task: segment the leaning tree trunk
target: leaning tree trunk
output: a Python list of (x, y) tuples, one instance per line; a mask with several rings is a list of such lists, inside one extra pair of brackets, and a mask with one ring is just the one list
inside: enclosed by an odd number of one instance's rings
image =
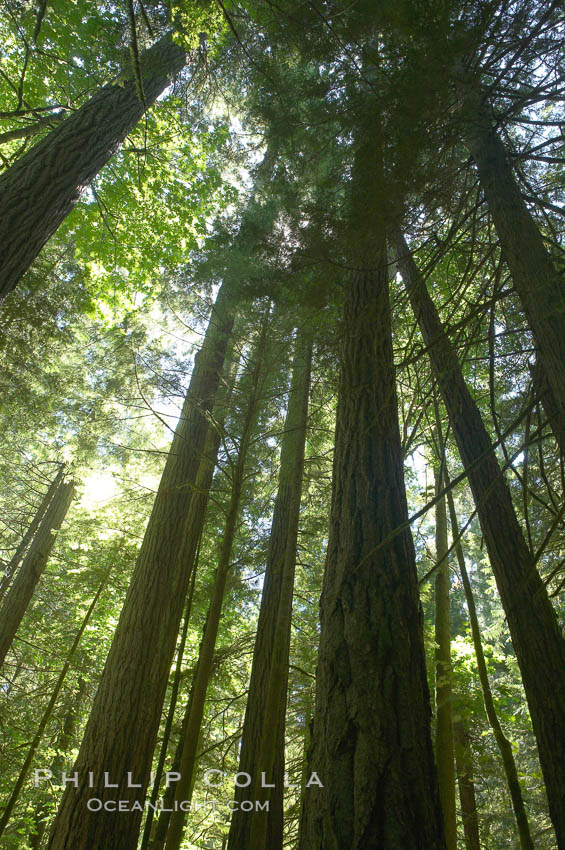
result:
[(2, 601), (14, 574), (23, 557), (23, 556), (41, 521), (60, 483), (64, 473), (64, 464), (61, 464), (56, 475), (40, 503), (14, 554), (6, 566), (5, 572), (0, 583), (0, 602)]
[(469, 740), (462, 720), (458, 718), (454, 723), (454, 739), (460, 802), (465, 841), (465, 850), (481, 850), (480, 838), (473, 771), (472, 756)]
[[(457, 832), (455, 790), (455, 762), (452, 715), (452, 679), (451, 656), (450, 610), (447, 511), (445, 496), (436, 503), (435, 529), (437, 566), (435, 576), (435, 645), (436, 731), (435, 748), (439, 790), (445, 829), (447, 850), (457, 850)], [(436, 493), (440, 493), (442, 485), (443, 456), (442, 465), (435, 472)], [(441, 446), (441, 437), (438, 431), (438, 437)]]
[(142, 101), (132, 68), (127, 68), (116, 81), (101, 88), (87, 103), (56, 127), (25, 155), (18, 160), (0, 176), (0, 301), (12, 291), (38, 254), (76, 204), (82, 193), (102, 168), (117, 151), (126, 136), (186, 63), (186, 51), (174, 42), (168, 33), (140, 57), (143, 88)]
[(431, 359), (432, 365), (451, 423), (460, 454), (467, 473), (519, 666), (529, 707), (548, 795), (550, 814), (557, 834), (558, 848), (565, 850), (565, 643), (552, 605), (528, 547), (513, 507), (512, 498), (478, 408), (467, 388), (456, 353), (444, 330), (423, 278), (400, 231), (396, 229), (393, 235), (399, 266), (415, 314)]
[[(228, 850), (283, 850), (284, 743), (293, 593), (307, 424), (312, 346), (299, 331), (295, 345), (295, 354), (288, 406), (282, 441), (278, 487), (273, 517), (242, 738), (238, 770), (254, 777), (249, 788), (235, 788), (234, 799), (240, 802), (246, 799), (268, 803), (268, 810), (245, 812), (237, 809), (233, 812), (228, 841)], [(260, 788), (261, 774), (273, 788)]]
[[(132, 850), (136, 847), (142, 811), (169, 673), (188, 585), (191, 565), (203, 523), (199, 500), (194, 495), (214, 402), (233, 324), (233, 301), (225, 283), (219, 290), (202, 347), (196, 357), (190, 385), (163, 473), (128, 591), (74, 769), (77, 774), (77, 786), (67, 785), (48, 842), (49, 850)], [(127, 801), (129, 812), (90, 811), (86, 804), (90, 798)], [(104, 772), (119, 787), (105, 788)], [(94, 781), (89, 788), (88, 771), (93, 773)]]
[(61, 480), (41, 522), (34, 538), (0, 610), (0, 665), (2, 665), (34, 593), (36, 587), (44, 571), (56, 539), (56, 533), (64, 520), (74, 495), (74, 483)]
[[(488, 676), (487, 666), (482, 644), (479, 622), (471, 584), (467, 570), (462, 546), (459, 540), (459, 531), (457, 517), (452, 492), (447, 493), (453, 539), (458, 540), (455, 546), (467, 607), (478, 672), (487, 716), (499, 749), (516, 819), (521, 850), (533, 850), (534, 846), (530, 831), (528, 819), (511, 744), (504, 733), (497, 714)], [(446, 483), (448, 478), (446, 472)]]
[[(213, 660), (227, 581), (230, 569), (233, 544), (237, 528), (248, 453), (253, 430), (257, 417), (262, 386), (265, 379), (265, 348), (270, 321), (266, 316), (254, 353), (253, 364), (249, 375), (250, 385), (244, 384), (248, 392), (244, 421), (239, 438), (237, 457), (231, 473), (231, 491), (217, 565), (190, 695), (176, 757), (180, 779), (171, 789), (172, 806), (191, 799), (198, 744), (204, 713), (206, 694), (213, 667)], [(154, 841), (151, 845), (152, 850), (180, 850), (187, 813), (180, 808), (170, 814), (170, 806), (165, 804), (160, 814)]]
[(299, 850), (407, 850), (445, 848), (430, 729), (430, 711), (414, 547), (409, 530), (402, 531), (387, 545), (379, 546), (395, 528), (407, 523), (408, 515), (403, 476), (403, 461), (399, 430), (389, 302), (386, 245), (382, 206), (387, 201), (378, 161), (378, 133), (364, 128), (363, 147), (358, 151), (352, 193), (354, 203), (350, 232), (357, 237), (353, 265), (357, 269), (345, 287), (340, 377), (335, 442), (331, 518), (321, 605), (321, 631), (317, 673), (317, 692), (308, 769), (317, 773), (325, 787), (309, 787), (304, 796)]
[(505, 148), (496, 129), (491, 110), (476, 80), (460, 70), (456, 75), (464, 103), (465, 115), (464, 139), (477, 166), (480, 181), (500, 242), (503, 254), (511, 273), (515, 289), (519, 297), (539, 353), (538, 357), (553, 398), (549, 404), (555, 411), (551, 424), (560, 446), (565, 448), (565, 281), (556, 268), (539, 230), (523, 199)]

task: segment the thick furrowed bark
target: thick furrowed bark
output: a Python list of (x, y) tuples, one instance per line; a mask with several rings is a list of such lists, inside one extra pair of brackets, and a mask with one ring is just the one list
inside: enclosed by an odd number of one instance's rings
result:
[(75, 492), (73, 483), (60, 481), (57, 490), (53, 496), (31, 545), (19, 569), (0, 611), (0, 665), (2, 665), (34, 593), (36, 587), (44, 571), (56, 539), (54, 532), (59, 529), (66, 516)]
[[(283, 850), (284, 739), (293, 592), (306, 435), (310, 378), (311, 344), (297, 336), (292, 381), (282, 444), (278, 488), (273, 517), (244, 724), (238, 770), (253, 776), (251, 788), (235, 788), (234, 800), (268, 801), (268, 811), (246, 813), (235, 810), (232, 816), (227, 850)], [(275, 788), (260, 788), (258, 781), (262, 773)]]
[(0, 301), (12, 291), (45, 244), (71, 211), (88, 185), (118, 149), (126, 136), (186, 63), (186, 52), (167, 35), (141, 56), (145, 102), (139, 99), (134, 78), (129, 68), (118, 81), (103, 87), (75, 113), (66, 119), (0, 176)]
[(415, 314), (431, 358), (432, 365), (451, 423), (461, 458), (466, 469), (488, 551), (521, 673), (536, 738), (549, 801), (550, 813), (557, 834), (558, 848), (565, 849), (565, 645), (553, 607), (529, 550), (515, 513), (510, 492), (501, 470), (479, 410), (468, 390), (455, 352), (444, 331), (435, 306), (401, 233), (397, 230), (393, 237), (399, 266)]
[[(188, 585), (191, 566), (203, 523), (199, 500), (194, 498), (200, 465), (206, 446), (210, 413), (213, 408), (233, 324), (233, 305), (225, 283), (219, 291), (202, 347), (196, 357), (191, 382), (163, 473), (130, 585), (74, 769), (77, 774), (77, 786), (67, 785), (49, 839), (48, 850), (132, 850), (136, 847), (142, 811), (169, 673)], [(130, 811), (90, 811), (87, 804), (92, 798), (104, 801), (126, 800)], [(118, 788), (105, 787), (104, 772)], [(128, 771), (131, 782), (142, 787), (128, 787)], [(93, 775), (93, 784), (89, 787), (89, 770)]]
[(316, 771), (325, 787), (305, 791), (299, 850), (438, 850), (445, 845), (430, 731), (430, 714), (414, 548), (409, 530), (397, 535), (389, 545), (373, 551), (389, 533), (407, 520), (389, 310), (386, 247), (378, 230), (369, 270), (357, 272), (345, 290), (343, 341), (335, 447), (330, 531), (321, 606), (321, 634), (317, 678), (317, 694), (308, 770)]

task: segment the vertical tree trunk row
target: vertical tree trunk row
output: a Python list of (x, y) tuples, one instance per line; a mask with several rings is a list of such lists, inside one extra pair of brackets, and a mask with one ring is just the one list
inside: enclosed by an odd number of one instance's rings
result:
[(550, 811), (560, 850), (565, 849), (565, 643), (552, 605), (529, 550), (515, 513), (510, 492), (501, 470), (479, 410), (468, 390), (455, 352), (443, 329), (437, 310), (400, 231), (396, 231), (394, 239), (400, 269), (431, 360), (433, 369), (452, 425), (454, 435), (470, 484), (519, 666), (529, 707), (548, 795)]
[[(237, 527), (247, 459), (251, 439), (258, 412), (262, 386), (265, 376), (265, 348), (270, 322), (266, 316), (253, 355), (245, 416), (239, 439), (237, 458), (231, 472), (231, 491), (218, 561), (196, 667), (182, 732), (175, 760), (181, 779), (170, 788), (174, 791), (172, 803), (191, 800), (198, 743), (203, 719), (206, 695), (213, 665), (213, 659), (219, 627), (227, 580), (231, 564), (232, 549)], [(152, 850), (179, 850), (182, 840), (186, 813), (180, 809), (171, 813), (165, 811), (166, 804), (160, 815)]]
[[(197, 493), (198, 475), (205, 449), (209, 425), (234, 320), (234, 302), (224, 282), (218, 293), (201, 350), (196, 357), (191, 381), (165, 466), (128, 591), (74, 769), (78, 776), (77, 787), (70, 785), (66, 787), (49, 839), (48, 850), (135, 850), (143, 807), (133, 806), (145, 797), (170, 668), (187, 591), (191, 567), (203, 524), (203, 518)], [(100, 800), (119, 799), (128, 801), (129, 812), (89, 811), (88, 802), (92, 797)], [(105, 788), (104, 772), (112, 777), (118, 788)], [(128, 787), (128, 771), (134, 781), (140, 788)], [(88, 771), (94, 774), (93, 788), (88, 787)]]
[[(283, 850), (283, 800), (285, 725), (294, 579), (307, 426), (312, 348), (311, 342), (299, 331), (296, 341), (293, 370), (281, 449), (278, 486), (273, 516), (243, 731), (238, 770), (254, 777), (250, 788), (235, 788), (234, 799), (238, 801), (249, 799), (268, 803), (268, 811), (245, 813), (236, 809), (232, 816), (227, 850)], [(274, 788), (260, 788), (260, 779), (262, 774)]]

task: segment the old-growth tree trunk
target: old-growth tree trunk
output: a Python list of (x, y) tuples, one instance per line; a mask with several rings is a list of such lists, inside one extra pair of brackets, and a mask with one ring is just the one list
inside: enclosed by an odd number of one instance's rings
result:
[[(533, 850), (534, 846), (530, 831), (528, 819), (511, 744), (503, 732), (496, 710), (488, 676), (487, 664), (483, 650), (479, 622), (471, 584), (467, 570), (462, 546), (460, 540), (455, 546), (467, 607), (471, 632), (486, 713), (499, 749), (516, 819), (521, 850)], [(450, 490), (447, 495), (449, 507), (452, 535), (457, 540), (459, 533), (457, 517), (452, 493)]]
[[(299, 333), (296, 340), (292, 379), (282, 442), (278, 486), (273, 517), (242, 738), (238, 770), (254, 777), (249, 788), (235, 787), (234, 800), (268, 801), (268, 811), (244, 812), (236, 809), (232, 816), (227, 850), (283, 850), (284, 743), (293, 593), (307, 423), (311, 360), (311, 344)], [(265, 780), (275, 788), (260, 788), (260, 778), (264, 774)]]
[(143, 82), (144, 101), (140, 101), (132, 68), (127, 68), (118, 80), (101, 88), (86, 104), (56, 127), (35, 146), (0, 176), (0, 301), (12, 291), (43, 247), (78, 201), (82, 193), (101, 169), (116, 152), (126, 136), (186, 63), (186, 51), (174, 42), (169, 33), (140, 57)]
[(401, 273), (431, 359), (432, 365), (451, 423), (460, 454), (467, 472), (496, 582), (505, 612), (516, 656), (520, 667), (547, 790), (551, 817), (554, 825), (560, 850), (565, 849), (565, 644), (555, 613), (526, 542), (515, 513), (510, 492), (501, 470), (479, 410), (466, 385), (456, 353), (444, 331), (436, 308), (429, 294), (424, 280), (399, 230), (395, 230), (394, 241)]
[(40, 503), (14, 554), (6, 566), (5, 572), (0, 583), (0, 602), (1, 602), (8, 588), (12, 578), (30, 542), (38, 528), (41, 521), (59, 485), (64, 473), (64, 464), (61, 464), (57, 473)]
[[(436, 731), (435, 748), (440, 798), (444, 821), (447, 850), (457, 850), (457, 831), (455, 789), (455, 762), (452, 715), (452, 688), (450, 610), (447, 510), (445, 496), (436, 503), (435, 518), (435, 532), (437, 568), (435, 574), (435, 645)], [(440, 493), (442, 486), (441, 467), (435, 470), (436, 492)]]
[(2, 665), (34, 593), (36, 587), (44, 571), (56, 539), (56, 533), (64, 520), (70, 506), (74, 493), (74, 483), (59, 481), (57, 489), (53, 496), (25, 557), (0, 610), (0, 665)]
[(497, 131), (490, 107), (476, 80), (459, 69), (456, 74), (464, 105), (464, 138), (477, 167), (480, 181), (500, 242), (501, 247), (539, 352), (538, 356), (547, 384), (547, 393), (553, 396), (549, 404), (555, 415), (549, 420), (560, 446), (565, 448), (565, 281), (556, 268), (540, 232), (523, 199), (504, 145)]
[(481, 848), (473, 771), (472, 754), (468, 737), (462, 720), (458, 717), (453, 724), (458, 783), (461, 808), (461, 815), (463, 824), (466, 850), (481, 850)]
[(321, 603), (321, 631), (317, 673), (317, 692), (308, 770), (316, 771), (325, 787), (311, 787), (305, 791), (300, 836), (300, 850), (440, 850), (445, 844), (430, 729), (430, 713), (414, 547), (409, 530), (402, 531), (386, 547), (378, 545), (407, 519), (390, 318), (384, 212), (387, 199), (379, 156), (380, 127), (363, 128), (362, 143), (357, 151), (352, 186), (350, 236), (353, 273), (345, 287), (339, 391), (336, 427), (330, 529)]
[[(231, 491), (213, 586), (188, 704), (175, 760), (181, 779), (170, 788), (174, 793), (171, 797), (173, 803), (191, 799), (197, 750), (204, 711), (206, 694), (213, 666), (213, 659), (219, 627), (227, 579), (229, 574), (233, 544), (237, 528), (249, 446), (258, 412), (262, 388), (265, 378), (265, 349), (270, 320), (266, 316), (254, 353), (250, 372), (245, 376), (245, 389), (247, 393), (245, 415), (240, 435), (237, 456), (231, 472)], [(179, 809), (170, 814), (164, 810), (171, 807), (166, 804), (160, 814), (152, 850), (160, 850), (165, 846), (167, 850), (180, 850), (187, 813)]]
[[(129, 588), (74, 769), (78, 773), (77, 786), (67, 785), (49, 839), (48, 850), (132, 850), (136, 847), (145, 792), (147, 787), (167, 682), (188, 585), (191, 565), (203, 523), (200, 502), (194, 495), (209, 427), (209, 415), (213, 408), (233, 324), (233, 301), (225, 283), (219, 290), (201, 350), (196, 357), (190, 385), (175, 433)], [(90, 798), (128, 800), (129, 812), (89, 811), (86, 804)], [(104, 772), (117, 784), (117, 788), (104, 788)], [(88, 787), (88, 771), (94, 774), (93, 788)], [(128, 787), (128, 771), (132, 782), (142, 787)]]

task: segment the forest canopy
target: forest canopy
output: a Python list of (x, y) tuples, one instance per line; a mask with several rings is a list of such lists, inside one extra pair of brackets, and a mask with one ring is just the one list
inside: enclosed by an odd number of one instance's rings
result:
[(0, 12), (0, 847), (10, 850), (531, 850), (565, 850), (565, 116), (563, 7), (554, 0), (240, 0), (126, 0), (118, 5), (90, 0), (4, 0)]

